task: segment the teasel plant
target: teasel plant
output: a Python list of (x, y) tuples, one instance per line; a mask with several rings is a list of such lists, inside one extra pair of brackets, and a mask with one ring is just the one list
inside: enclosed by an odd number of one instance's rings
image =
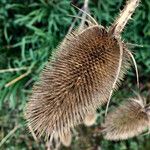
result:
[(81, 19), (81, 25), (76, 29), (72, 31), (70, 30), (64, 39), (58, 47), (50, 60), (45, 67), (40, 76), (40, 80), (34, 85), (30, 99), (26, 107), (26, 111), (25, 115), (27, 120), (27, 123), (32, 133), (35, 137), (39, 137), (43, 136), (49, 141), (50, 145), (55, 141), (61, 141), (66, 146), (71, 145), (72, 129), (76, 126), (84, 123), (88, 126), (92, 125), (96, 119), (96, 109), (103, 105), (107, 104), (105, 116), (107, 116), (108, 107), (114, 90), (116, 90), (123, 79), (125, 72), (130, 66), (132, 60), (135, 67), (137, 78), (137, 82), (139, 85), (137, 65), (132, 54), (128, 49), (128, 44), (122, 40), (121, 35), (125, 26), (141, 0), (131, 0), (127, 1), (126, 5), (112, 25), (106, 28), (98, 24), (96, 20), (87, 12), (88, 8), (88, 0), (85, 0), (84, 6), (85, 10), (80, 9), (75, 6), (84, 15), (75, 17)]

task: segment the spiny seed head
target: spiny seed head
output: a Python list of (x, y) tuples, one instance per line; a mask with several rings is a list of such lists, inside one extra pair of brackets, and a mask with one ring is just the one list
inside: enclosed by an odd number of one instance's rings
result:
[(105, 139), (110, 140), (121, 140), (130, 138), (138, 135), (144, 131), (149, 127), (150, 127), (150, 117), (147, 112), (148, 110), (139, 98), (132, 98), (112, 112), (108, 113), (108, 115), (105, 120), (105, 123), (101, 126), (104, 128), (103, 132)]
[[(68, 131), (73, 127), (83, 122), (86, 115), (87, 114), (96, 110), (98, 107), (107, 102), (111, 89), (112, 91), (113, 84), (116, 79), (116, 74), (119, 64), (120, 59), (124, 60), (122, 62), (121, 70), (123, 70), (127, 67), (128, 55), (125, 46), (123, 46), (123, 54), (122, 58), (120, 58), (120, 45), (118, 40), (111, 34), (107, 30), (96, 25), (96, 26), (87, 27), (87, 28), (79, 32), (74, 32), (66, 37), (61, 44), (54, 55), (52, 60), (46, 66), (42, 73), (40, 78), (40, 82), (36, 83), (33, 89), (31, 98), (27, 105), (26, 116), (28, 122), (36, 133), (40, 136), (44, 134), (48, 137), (53, 133), (57, 133), (59, 134), (64, 132), (64, 129)], [(123, 76), (121, 72), (119, 79)]]

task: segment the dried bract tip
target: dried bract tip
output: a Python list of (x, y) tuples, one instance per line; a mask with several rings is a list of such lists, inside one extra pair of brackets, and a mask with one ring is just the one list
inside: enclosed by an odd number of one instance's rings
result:
[(149, 127), (150, 127), (150, 117), (148, 114), (147, 109), (143, 104), (145, 103), (141, 103), (141, 102), (138, 98), (134, 98), (129, 100), (125, 103), (116, 109), (115, 111), (108, 113), (108, 115), (105, 120), (105, 123), (101, 126), (104, 127), (104, 130), (102, 131), (104, 135), (104, 138), (110, 140), (122, 140), (130, 138), (138, 135), (144, 131)]
[(97, 117), (96, 113), (90, 113), (88, 114), (87, 114), (84, 120), (84, 124), (87, 126), (92, 126), (96, 121)]
[(59, 136), (61, 142), (64, 146), (69, 147), (71, 144), (72, 139), (72, 135), (71, 132), (66, 132), (60, 135)]

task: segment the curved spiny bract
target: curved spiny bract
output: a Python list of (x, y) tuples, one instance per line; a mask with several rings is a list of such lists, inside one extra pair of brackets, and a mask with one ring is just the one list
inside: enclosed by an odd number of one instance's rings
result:
[(117, 90), (120, 85), (121, 84), (128, 69), (130, 68), (131, 64), (131, 59), (129, 54), (128, 53), (129, 49), (128, 51), (127, 47), (125, 43), (123, 43), (123, 57), (121, 58), (122, 60), (121, 68), (116, 84), (114, 90)]
[[(83, 122), (86, 114), (93, 112), (100, 106), (106, 103), (115, 80), (120, 58), (120, 49), (119, 44), (117, 39), (111, 35), (104, 29), (97, 26), (93, 26), (87, 28), (81, 32), (75, 32), (67, 36), (58, 49), (52, 59), (47, 65), (43, 71), (40, 78), (40, 82), (35, 84), (32, 93), (33, 93), (27, 106), (26, 117), (28, 122), (36, 133), (36, 134), (40, 136), (44, 134), (48, 137), (52, 134), (63, 134), (64, 130), (66, 132), (71, 130), (69, 129)], [(124, 50), (123, 57), (122, 66), (126, 66), (126, 53)]]
[(130, 138), (138, 135), (144, 131), (149, 127), (150, 127), (150, 117), (148, 114), (144, 105), (138, 98), (134, 98), (129, 100), (125, 103), (112, 112), (108, 113), (108, 114), (103, 125), (101, 126), (105, 129), (103, 129), (104, 138), (108, 140), (122, 140)]

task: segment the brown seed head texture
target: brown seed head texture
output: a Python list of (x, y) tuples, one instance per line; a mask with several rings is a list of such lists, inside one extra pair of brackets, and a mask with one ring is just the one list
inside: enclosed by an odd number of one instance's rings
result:
[(100, 26), (88, 15), (95, 24), (90, 23), (91, 25), (83, 29), (77, 30), (66, 36), (66, 37), (58, 48), (51, 61), (47, 64), (40, 77), (40, 81), (34, 85), (33, 91), (30, 100), (27, 105), (26, 116), (29, 126), (31, 126), (34, 132), (39, 136), (44, 134), (47, 138), (55, 136), (60, 138), (63, 144), (69, 145), (71, 141), (71, 136), (68, 136), (68, 140), (66, 135), (71, 135), (70, 129), (78, 124), (83, 123), (85, 119), (88, 114), (93, 114), (98, 107), (106, 103), (110, 98), (114, 89), (122, 78), (125, 71), (129, 65), (130, 56), (125, 43), (122, 42), (120, 35), (125, 25), (134, 11), (138, 4), (139, 0), (134, 1), (130, 0), (127, 7), (122, 11), (121, 15), (115, 22), (108, 30)]
[(101, 126), (105, 129), (103, 131), (104, 137), (105, 139), (110, 140), (122, 140), (130, 138), (138, 135), (144, 131), (149, 127), (150, 127), (150, 116), (147, 111), (148, 110), (143, 103), (142, 104), (138, 98), (131, 98), (129, 100), (112, 112), (108, 113), (108, 115), (105, 119), (105, 123)]
[[(36, 133), (40, 136), (45, 133), (48, 136), (53, 133), (56, 134), (63, 134), (64, 130), (66, 132), (71, 130), (69, 129), (83, 122), (86, 114), (93, 113), (98, 107), (107, 102), (107, 101), (115, 79), (116, 79), (116, 73), (118, 68), (120, 57), (120, 53), (119, 40), (117, 39), (105, 29), (100, 27), (96, 25), (88, 27), (84, 30), (79, 32), (74, 32), (66, 37), (65, 39), (57, 50), (53, 59), (47, 65), (41, 75), (39, 83), (36, 83), (33, 89), (33, 93), (27, 106), (26, 117), (28, 122)], [(122, 65), (121, 69), (124, 70), (127, 65), (128, 55), (126, 52), (125, 47), (123, 47), (123, 52)]]

